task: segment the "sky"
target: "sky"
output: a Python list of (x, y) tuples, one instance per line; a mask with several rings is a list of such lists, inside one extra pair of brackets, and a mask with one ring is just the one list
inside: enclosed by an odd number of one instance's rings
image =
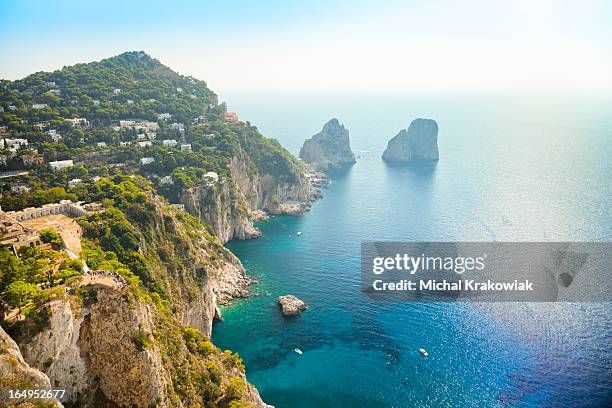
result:
[(143, 50), (178, 72), (205, 80), (217, 93), (298, 92), (490, 93), (505, 92), (596, 93), (612, 95), (612, 0), (516, 0), (512, 1), (470, 0), (289, 1), (270, 0), (257, 2), (228, 1), (0, 0), (0, 78), (17, 79), (37, 71), (49, 71), (76, 63), (98, 60), (130, 50)]

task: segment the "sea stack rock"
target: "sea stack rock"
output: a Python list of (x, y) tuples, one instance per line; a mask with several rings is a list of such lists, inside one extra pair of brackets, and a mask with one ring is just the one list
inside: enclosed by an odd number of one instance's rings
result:
[(349, 132), (338, 120), (334, 118), (327, 122), (323, 127), (321, 132), (306, 140), (305, 141), (300, 151), (299, 156), (304, 162), (312, 164), (316, 169), (322, 171), (338, 169), (356, 162), (355, 157), (350, 147)]
[(402, 129), (396, 136), (389, 140), (387, 147), (382, 156), (383, 160), (391, 162), (401, 162), (405, 163), (417, 161), (437, 161), (439, 158), (439, 154), (437, 142), (438, 126), (435, 120), (429, 119), (414, 119), (408, 129)]
[(294, 316), (299, 314), (303, 310), (307, 309), (305, 302), (292, 295), (286, 295), (278, 297), (278, 303), (280, 304), (283, 315), (288, 316)]

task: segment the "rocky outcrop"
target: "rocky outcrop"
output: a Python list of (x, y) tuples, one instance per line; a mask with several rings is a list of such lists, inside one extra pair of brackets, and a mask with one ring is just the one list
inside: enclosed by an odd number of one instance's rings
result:
[[(171, 407), (202, 406), (184, 395), (191, 392), (198, 396), (197, 385), (188, 383), (192, 380), (184, 370), (202, 370), (207, 360), (212, 361), (222, 375), (217, 398), (220, 402), (224, 397), (224, 388), (231, 377), (240, 377), (245, 384), (245, 392), (241, 399), (255, 407), (269, 407), (261, 399), (256, 389), (248, 383), (243, 373), (238, 368), (232, 368), (227, 356), (218, 349), (207, 356), (205, 361), (199, 360), (201, 356), (192, 354), (183, 339), (180, 326), (171, 316), (165, 316), (152, 304), (126, 292), (98, 284), (86, 287), (83, 306), (71, 298), (58, 299), (49, 304), (49, 325), (31, 338), (23, 339), (24, 359), (32, 366), (44, 371), (48, 376), (30, 368), (32, 378), (44, 386), (68, 390), (67, 400), (82, 406), (151, 407)], [(181, 394), (177, 389), (177, 383), (183, 390)], [(2, 355), (0, 355), (0, 370), (2, 366)], [(0, 344), (4, 340), (0, 332)]]
[(323, 126), (322, 131), (308, 139), (304, 143), (298, 155), (304, 162), (309, 163), (316, 169), (322, 171), (338, 169), (356, 163), (355, 157), (350, 147), (349, 132), (338, 120), (334, 118), (329, 121)]
[(166, 390), (169, 379), (163, 367), (159, 351), (155, 348), (140, 350), (133, 340), (137, 333), (152, 333), (154, 325), (150, 307), (140, 302), (128, 303), (121, 292), (102, 285), (97, 285), (87, 294), (93, 298), (88, 301), (89, 305), (82, 308), (76, 314), (68, 301), (58, 300), (49, 305), (49, 326), (23, 345), (24, 358), (33, 366), (44, 369), (54, 387), (67, 389), (67, 400), (81, 402), (85, 405), (95, 400), (109, 401), (118, 406), (148, 407), (153, 405), (168, 406)]
[(408, 129), (403, 129), (394, 137), (389, 141), (387, 147), (382, 156), (383, 160), (391, 162), (401, 162), (405, 163), (419, 161), (435, 161), (439, 159), (439, 154), (437, 142), (438, 128), (436, 121), (429, 119), (415, 119), (410, 125)]
[[(19, 348), (14, 340), (0, 326), (0, 389), (6, 390), (9, 389), (51, 389), (51, 383), (47, 375), (36, 369), (31, 367), (24, 359)], [(45, 401), (53, 404), (58, 407), (63, 406), (56, 400), (47, 400)], [(5, 402), (1, 399), (6, 395), (0, 395), (0, 406)], [(22, 406), (33, 406), (24, 402)], [(17, 402), (14, 406), (21, 406)]]
[(307, 307), (306, 303), (296, 297), (292, 295), (287, 295), (283, 296), (280, 296), (277, 301), (281, 308), (283, 315), (288, 316), (293, 316), (298, 315), (301, 311), (306, 309)]
[(180, 200), (185, 206), (186, 211), (212, 226), (215, 233), (223, 243), (233, 239), (248, 239), (262, 235), (252, 224), (253, 219), (261, 217), (259, 210), (271, 214), (301, 214), (308, 210), (311, 201), (316, 196), (316, 192), (304, 175), (297, 173), (282, 176), (255, 172), (250, 169), (246, 161), (234, 157), (229, 164), (230, 177), (215, 184), (204, 184), (184, 190), (181, 195)]

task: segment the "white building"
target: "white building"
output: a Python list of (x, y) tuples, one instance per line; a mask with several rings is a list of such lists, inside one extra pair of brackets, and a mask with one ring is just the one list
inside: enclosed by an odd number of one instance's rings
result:
[(46, 132), (55, 143), (59, 142), (62, 138), (61, 134), (56, 131), (58, 130), (52, 129), (51, 129)]
[(170, 129), (175, 131), (179, 131), (184, 130), (184, 125), (183, 123), (179, 123), (175, 122), (170, 125)]
[(151, 147), (152, 146), (152, 142), (150, 141), (141, 141), (136, 144), (141, 148)]
[(113, 93), (116, 95), (120, 94), (122, 91), (121, 89), (117, 88), (113, 90)]
[(149, 140), (154, 141), (156, 138), (156, 132), (148, 132), (147, 131), (146, 136)]
[(171, 204), (173, 208), (174, 208), (178, 210), (184, 211), (185, 209), (185, 208), (184, 204)]
[(206, 172), (208, 173), (204, 174), (204, 178), (206, 178), (216, 183), (217, 182), (219, 181), (219, 175), (215, 172)]
[(82, 179), (75, 178), (75, 179), (70, 180), (68, 183), (68, 187), (70, 188), (76, 186), (78, 184), (82, 183)]
[(191, 146), (191, 144), (181, 144), (180, 149), (183, 152), (190, 152), (192, 151)]
[(121, 141), (120, 144), (120, 146), (126, 146), (131, 145), (131, 142), (129, 141)]
[(65, 119), (66, 121), (70, 123), (72, 127), (84, 128), (88, 128), (90, 125), (86, 118), (71, 118), (69, 119)]
[(19, 149), (23, 148), (27, 148), (28, 144), (28, 143), (27, 139), (18, 139), (20, 138), (12, 139), (7, 138), (5, 139), (0, 139), (0, 148), (6, 147), (4, 148), (6, 148), (13, 153), (16, 153)]
[(15, 194), (22, 194), (30, 191), (31, 189), (27, 186), (23, 184), (13, 184), (15, 185), (11, 185), (11, 192)]
[(178, 92), (183, 92), (183, 89), (181, 87), (177, 87), (176, 90)]
[(107, 147), (107, 144), (104, 142), (98, 142), (97, 145), (97, 147), (104, 148), (102, 147)]
[(160, 184), (163, 185), (170, 185), (174, 184), (173, 180), (171, 176), (165, 176), (160, 179)]
[(169, 113), (161, 113), (159, 114), (158, 115), (158, 120), (166, 120), (170, 119), (172, 115)]
[(56, 85), (57, 84), (53, 81), (47, 81), (46, 84), (47, 87), (55, 87)]
[(52, 89), (48, 91), (48, 93), (58, 96), (62, 95), (61, 94), (61, 90), (59, 89)]
[(155, 159), (152, 157), (144, 157), (140, 159), (140, 165), (145, 165), (150, 164), (155, 162)]
[(100, 105), (100, 101), (98, 100), (94, 100), (92, 101), (94, 106), (98, 106)]
[(15, 105), (9, 105), (8, 108), (10, 111), (14, 111), (18, 109), (17, 108)]
[(163, 146), (168, 147), (174, 147), (177, 145), (177, 141), (172, 139), (167, 139), (162, 141)]
[(128, 105), (133, 105), (134, 103), (134, 101), (130, 99), (128, 99), (127, 102)]
[(130, 129), (150, 131), (156, 131), (160, 128), (157, 122), (151, 122), (144, 120), (120, 120), (119, 125), (121, 129)]
[(61, 161), (53, 161), (49, 162), (49, 164), (53, 170), (59, 170), (67, 168), (74, 166), (73, 160), (63, 160)]
[(41, 103), (39, 104), (33, 104), (32, 107), (34, 109), (42, 109), (48, 106), (47, 104)]

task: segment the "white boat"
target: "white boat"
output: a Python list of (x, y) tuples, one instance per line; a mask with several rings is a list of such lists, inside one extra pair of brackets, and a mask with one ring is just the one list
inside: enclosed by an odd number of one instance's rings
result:
[(428, 356), (428, 352), (423, 348), (419, 348), (419, 351), (423, 356), (427, 357)]
[(296, 349), (295, 347), (294, 352), (300, 355), (304, 354), (303, 353), (301, 349), (297, 348)]
[(303, 232), (299, 231), (295, 234), (298, 236), (300, 236), (302, 233)]

